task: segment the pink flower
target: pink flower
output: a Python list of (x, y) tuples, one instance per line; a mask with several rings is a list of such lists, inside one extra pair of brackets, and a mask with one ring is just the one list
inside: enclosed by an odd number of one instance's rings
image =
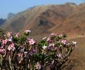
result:
[(8, 49), (9, 51), (13, 48), (9, 45), (7, 49)]
[(12, 47), (14, 47), (14, 43), (13, 43), (9, 45)]
[(1, 53), (5, 50), (2, 49), (0, 49), (0, 53)]
[(63, 36), (63, 34), (60, 34), (59, 37), (62, 38)]
[(44, 45), (42, 48), (43, 48), (44, 50), (48, 47)]
[(7, 37), (10, 37), (12, 32), (7, 32)]
[(47, 37), (43, 37), (45, 38), (41, 38), (44, 40), (46, 40)]
[(72, 44), (76, 45), (77, 43), (78, 42), (72, 41)]
[(64, 40), (60, 41), (64, 44), (66, 44), (66, 40)]
[(51, 35), (56, 35), (53, 33), (51, 33)]
[(60, 54), (56, 55), (59, 57), (57, 58), (62, 58), (62, 55)]
[(11, 45), (10, 43), (11, 49), (13, 52), (15, 49), (14, 44), (13, 42)]
[(30, 30), (25, 30), (25, 33), (30, 33), (32, 31)]
[(27, 54), (26, 50), (24, 53), (25, 54)]
[(35, 42), (32, 38), (31, 40), (30, 38), (29, 43), (31, 45), (35, 44)]
[(18, 33), (16, 33), (15, 37), (19, 37), (20, 34)]
[(48, 36), (47, 41), (50, 41), (50, 37), (49, 38)]
[(18, 53), (18, 56), (21, 57), (23, 55), (20, 53)]
[(9, 45), (8, 48), (9, 52), (10, 50), (14, 51), (15, 50), (14, 43), (13, 43)]
[(51, 43), (48, 45), (54, 47), (54, 43)]
[(12, 47), (12, 51), (16, 50), (15, 49), (15, 47)]
[(54, 60), (50, 63), (53, 64), (54, 64)]
[(2, 44), (6, 44), (7, 43), (7, 39), (3, 40), (2, 39)]
[(52, 43), (52, 41), (49, 36), (47, 39), (47, 42)]
[(41, 64), (38, 62), (37, 61), (36, 68), (36, 69), (40, 70), (41, 68)]
[(12, 36), (11, 36), (6, 40), (11, 41), (12, 41)]
[(51, 33), (51, 36), (56, 36), (56, 34), (55, 33)]

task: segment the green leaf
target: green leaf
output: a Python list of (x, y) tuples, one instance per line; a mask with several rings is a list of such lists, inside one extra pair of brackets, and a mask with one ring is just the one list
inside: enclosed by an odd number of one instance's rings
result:
[(20, 37), (20, 43), (24, 43), (26, 40), (27, 36), (24, 35)]
[(12, 42), (18, 43), (19, 42), (19, 38), (14, 36), (12, 40), (14, 41)]

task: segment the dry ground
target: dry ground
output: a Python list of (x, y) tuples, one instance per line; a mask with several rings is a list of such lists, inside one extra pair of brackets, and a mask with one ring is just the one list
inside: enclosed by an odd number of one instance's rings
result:
[(85, 37), (83, 36), (84, 37), (80, 36), (82, 37), (77, 37), (73, 39), (70, 40), (75, 41), (77, 41), (77, 46), (75, 50), (73, 52), (71, 58), (73, 60), (69, 67), (67, 67), (71, 69), (68, 69), (68, 70), (72, 69), (70, 70), (85, 70)]

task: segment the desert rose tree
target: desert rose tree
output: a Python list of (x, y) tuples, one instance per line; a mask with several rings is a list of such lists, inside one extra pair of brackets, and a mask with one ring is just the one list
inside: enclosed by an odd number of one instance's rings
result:
[[(1, 58), (6, 57), (7, 53), (8, 52), (12, 53), (8, 56), (12, 58), (8, 59), (8, 61), (11, 59), (9, 66), (14, 70), (15, 66), (17, 70), (19, 69), (24, 70), (24, 69), (37, 70), (48, 70), (46, 69), (55, 70), (62, 70), (64, 68), (65, 64), (69, 63), (69, 58), (72, 52), (76, 46), (76, 42), (73, 41), (69, 43), (66, 39), (66, 35), (61, 34), (57, 35), (53, 33), (50, 36), (42, 38), (42, 40), (38, 42), (37, 43), (34, 39), (30, 38), (29, 37), (29, 33), (31, 32), (30, 30), (26, 30), (23, 35), (21, 35), (18, 33), (14, 34), (11, 32), (7, 32), (7, 34), (4, 34), (2, 39), (0, 39), (0, 55), (4, 56)], [(15, 56), (17, 56), (17, 62), (15, 62)], [(2, 65), (4, 63), (1, 62)], [(19, 63), (21, 65), (18, 65)], [(10, 56), (13, 55), (12, 57)], [(3, 69), (3, 65), (2, 66)], [(17, 63), (18, 61), (18, 64)]]

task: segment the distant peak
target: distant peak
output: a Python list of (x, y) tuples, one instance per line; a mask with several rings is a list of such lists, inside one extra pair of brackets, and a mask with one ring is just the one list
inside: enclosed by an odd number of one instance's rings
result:
[(75, 5), (76, 7), (76, 4), (72, 2), (68, 2), (65, 4), (70, 5)]
[(84, 2), (79, 5), (85, 5), (85, 2)]
[(8, 19), (14, 17), (16, 15), (13, 13), (9, 13), (8, 15)]

